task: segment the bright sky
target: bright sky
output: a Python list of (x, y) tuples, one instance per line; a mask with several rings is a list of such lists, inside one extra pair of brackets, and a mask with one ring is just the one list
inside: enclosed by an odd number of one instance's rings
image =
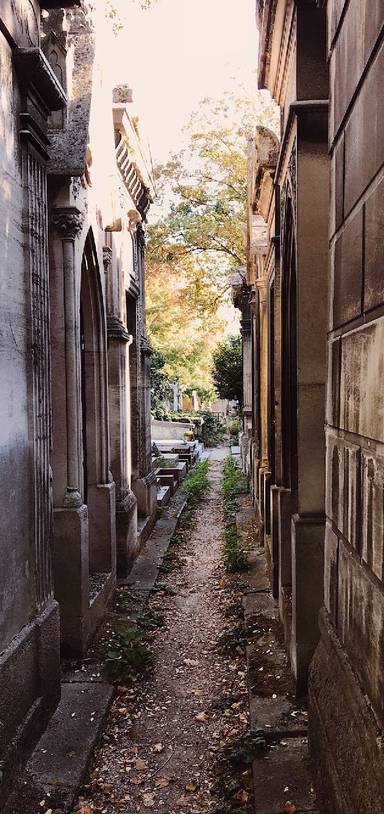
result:
[(159, 0), (148, 10), (142, 11), (127, 0), (118, 0), (126, 25), (117, 42), (114, 72), (116, 83), (128, 82), (133, 88), (135, 105), (140, 115), (141, 131), (147, 134), (154, 163), (166, 161), (170, 153), (181, 146), (181, 130), (202, 98), (209, 96), (218, 97), (226, 90), (244, 82), (248, 96), (256, 93), (257, 33), (255, 19), (255, 0)]

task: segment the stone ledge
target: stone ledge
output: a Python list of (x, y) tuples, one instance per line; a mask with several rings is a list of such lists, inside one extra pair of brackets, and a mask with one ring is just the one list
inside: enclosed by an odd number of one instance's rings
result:
[[(51, 808), (57, 814), (66, 814), (71, 809), (90, 763), (95, 745), (101, 734), (105, 718), (113, 697), (113, 688), (107, 683), (63, 683), (61, 701), (27, 764), (14, 797), (9, 801), (4, 814), (30, 814), (35, 811), (45, 811)], [(41, 800), (45, 800), (45, 805), (41, 807)]]

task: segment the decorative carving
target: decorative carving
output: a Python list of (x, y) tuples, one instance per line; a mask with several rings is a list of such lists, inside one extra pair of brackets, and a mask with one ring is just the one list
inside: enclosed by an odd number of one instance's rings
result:
[(86, 188), (86, 183), (84, 177), (80, 178), (75, 176), (72, 180), (72, 195), (75, 201), (78, 198), (81, 190), (81, 188)]
[(103, 246), (103, 264), (105, 273), (108, 273), (110, 271), (112, 263), (112, 257), (113, 253), (111, 248), (107, 245)]
[(53, 210), (51, 221), (62, 240), (75, 240), (83, 228), (84, 216), (76, 207), (66, 207), (64, 208), (57, 208)]

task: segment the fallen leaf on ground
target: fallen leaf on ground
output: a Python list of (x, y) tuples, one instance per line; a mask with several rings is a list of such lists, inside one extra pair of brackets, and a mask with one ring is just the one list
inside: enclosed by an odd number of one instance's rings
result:
[(197, 788), (198, 790), (198, 786), (197, 784), (193, 782), (190, 782), (185, 785), (185, 790), (189, 792), (196, 792)]
[(285, 805), (283, 810), (284, 814), (295, 814), (296, 810), (297, 811), (296, 807), (291, 801), (287, 801)]
[(159, 776), (155, 781), (155, 785), (158, 787), (163, 788), (167, 787), (170, 783), (171, 782), (171, 778), (166, 776)]
[(164, 749), (164, 747), (162, 743), (156, 743), (153, 747), (153, 751), (157, 753), (161, 753)]
[(140, 774), (130, 778), (130, 783), (134, 784), (135, 785), (140, 785), (144, 782), (145, 778), (145, 775), (141, 774)]
[(196, 720), (201, 721), (207, 721), (208, 719), (208, 718), (205, 712), (200, 712), (202, 713), (199, 713), (195, 716)]
[(76, 813), (77, 814), (94, 814), (94, 809), (90, 805), (86, 804), (80, 807)]
[(141, 758), (137, 758), (136, 762), (135, 763), (135, 768), (140, 771), (142, 771), (146, 769), (147, 767), (147, 762), (145, 761)]
[(155, 804), (155, 797), (153, 793), (144, 793), (143, 796), (143, 803), (145, 807), (150, 808), (148, 807), (153, 807)]
[(191, 804), (190, 803), (189, 799), (185, 796), (182, 796), (176, 800), (176, 805), (181, 807), (187, 805)]
[(249, 793), (243, 789), (240, 789), (234, 796), (234, 798), (238, 801), (242, 803), (246, 803), (248, 801), (249, 797)]
[(189, 659), (188, 658), (184, 659), (184, 664), (188, 666), (198, 666), (198, 661), (193, 659)]

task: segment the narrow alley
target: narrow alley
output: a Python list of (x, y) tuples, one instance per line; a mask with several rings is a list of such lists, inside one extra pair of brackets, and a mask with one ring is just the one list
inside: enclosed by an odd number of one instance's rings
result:
[[(218, 754), (229, 738), (239, 737), (248, 728), (245, 657), (242, 647), (229, 660), (219, 647), (219, 638), (230, 622), (231, 601), (230, 580), (223, 576), (221, 565), (223, 525), (221, 484), (223, 455), (228, 451), (220, 448), (212, 452), (209, 470), (210, 489), (191, 516), (185, 519), (165, 558), (157, 583), (148, 603), (147, 613), (160, 625), (151, 636), (151, 647), (155, 661), (154, 670), (142, 679), (138, 677), (129, 687), (119, 686), (89, 783), (83, 792), (85, 799), (76, 811), (91, 812), (141, 811), (146, 808), (165, 812), (201, 812), (214, 809), (216, 794), (212, 794), (215, 762)], [(248, 799), (250, 778), (244, 778), (244, 788), (239, 788), (239, 805)]]
[(0, 292), (0, 814), (236, 814), (384, 814), (384, 387), (384, 0), (101, 0), (10, 0), (0, 3), (0, 157)]
[[(117, 684), (117, 692), (89, 775), (73, 814), (110, 814), (121, 811), (138, 812), (148, 809), (166, 814), (200, 814), (207, 811), (217, 814), (233, 811), (269, 813), (315, 811), (314, 797), (308, 773), (304, 712), (296, 709), (292, 682), (284, 651), (273, 638), (272, 628), (276, 624), (277, 612), (267, 619), (267, 629), (261, 629), (268, 602), (274, 603), (265, 587), (258, 589), (259, 569), (252, 566), (255, 550), (249, 552), (249, 568), (238, 573), (226, 573), (223, 569), (223, 464), (229, 450), (222, 446), (209, 452), (209, 489), (193, 509), (187, 507), (167, 552), (143, 615), (148, 631), (146, 638), (153, 656), (153, 668)], [(270, 776), (254, 769), (258, 798), (255, 805), (251, 766), (257, 758), (272, 760)], [(252, 704), (255, 721), (250, 720), (248, 689), (257, 682), (258, 690)], [(130, 599), (130, 587), (118, 591), (120, 606)], [(288, 719), (277, 734), (272, 728), (279, 715)], [(251, 635), (254, 648), (259, 643), (257, 660), (246, 637)], [(290, 795), (306, 805), (297, 807), (288, 799)], [(248, 628), (244, 624), (244, 608), (249, 607)], [(294, 745), (293, 754), (285, 735)]]

